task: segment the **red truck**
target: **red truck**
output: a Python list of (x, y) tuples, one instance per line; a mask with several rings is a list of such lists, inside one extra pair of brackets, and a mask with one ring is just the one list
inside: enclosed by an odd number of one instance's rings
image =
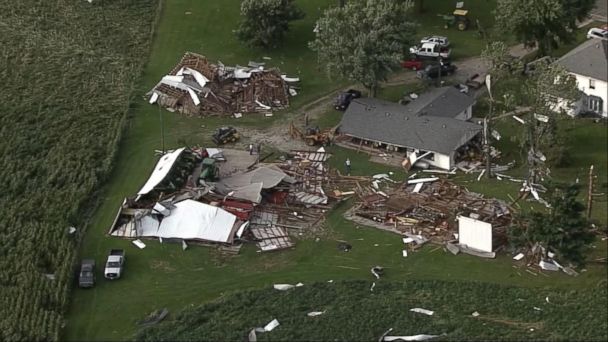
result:
[(401, 62), (401, 66), (404, 68), (413, 70), (414, 71), (419, 70), (423, 68), (423, 63), (421, 60), (417, 59), (412, 59), (408, 60), (405, 60)]

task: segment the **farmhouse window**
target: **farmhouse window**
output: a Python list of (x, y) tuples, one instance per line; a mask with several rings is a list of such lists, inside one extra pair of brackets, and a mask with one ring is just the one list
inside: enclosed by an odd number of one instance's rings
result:
[(591, 89), (595, 89), (595, 80), (593, 79), (589, 79), (589, 88)]

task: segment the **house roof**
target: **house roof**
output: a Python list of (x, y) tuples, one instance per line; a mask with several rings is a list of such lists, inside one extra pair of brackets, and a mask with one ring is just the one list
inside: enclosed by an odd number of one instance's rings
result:
[(417, 102), (420, 98), (408, 105), (404, 105), (371, 98), (360, 98), (352, 101), (342, 119), (340, 127), (340, 131), (344, 134), (361, 138), (401, 146), (436, 152), (449, 155), (453, 151), (464, 144), (481, 131), (481, 126), (470, 122), (459, 120), (449, 116), (442, 116), (437, 106), (433, 105), (432, 112), (438, 115), (421, 114), (425, 111), (418, 112), (410, 111), (411, 105)]
[(585, 76), (604, 81), (608, 81), (608, 41), (604, 41), (597, 39), (589, 39), (566, 54), (556, 61), (556, 63), (566, 68), (569, 72)]
[(185, 149), (185, 147), (176, 150), (172, 152), (166, 154), (161, 157), (157, 163), (152, 173), (147, 181), (142, 188), (138, 191), (137, 195), (145, 195), (151, 191), (166, 178), (174, 164), (179, 157)]
[(432, 116), (448, 117), (453, 118), (471, 106), (475, 103), (475, 99), (471, 96), (462, 93), (456, 88), (448, 85), (447, 87), (433, 88), (427, 92), (420, 94), (417, 99), (405, 105), (406, 110), (411, 114), (420, 114)]

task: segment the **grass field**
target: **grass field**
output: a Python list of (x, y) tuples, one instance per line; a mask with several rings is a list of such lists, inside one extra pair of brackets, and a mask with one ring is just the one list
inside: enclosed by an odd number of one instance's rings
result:
[[(390, 328), (394, 329), (388, 335), (415, 335), (422, 334), (441, 335), (432, 341), (490, 340), (513, 341), (536, 340), (570, 341), (574, 340), (599, 341), (608, 339), (606, 286), (580, 291), (519, 288), (482, 283), (422, 281), (388, 282), (373, 279), (368, 280), (344, 282), (306, 284), (302, 287), (282, 292), (270, 288), (254, 291), (247, 291), (223, 298), (199, 307), (189, 308), (160, 324), (142, 331), (136, 339), (142, 341), (189, 341), (244, 340), (251, 329), (264, 326), (275, 318), (281, 324), (270, 332), (256, 334), (259, 341), (375, 341)], [(432, 316), (408, 311), (412, 308), (423, 308), (434, 311)], [(569, 319), (573, 311), (578, 315), (577, 324), (573, 324)], [(315, 317), (306, 316), (312, 310), (324, 313)], [(373, 281), (377, 284), (371, 292), (370, 288)], [(471, 315), (475, 312), (479, 313), (476, 318)]]
[[(237, 257), (223, 257), (210, 248), (194, 247), (182, 252), (181, 246), (148, 241), (145, 250), (139, 250), (127, 241), (104, 236), (123, 198), (134, 193), (146, 179), (156, 160), (153, 151), (160, 148), (159, 110), (140, 99), (134, 103), (129, 126), (121, 142), (117, 161), (109, 181), (98, 197), (100, 206), (91, 220), (80, 253), (80, 257), (93, 257), (101, 264), (110, 248), (124, 248), (128, 254), (125, 277), (113, 283), (100, 278), (97, 286), (90, 290), (74, 289), (64, 336), (67, 341), (94, 340), (126, 340), (132, 338), (137, 328), (136, 322), (155, 309), (166, 307), (174, 313), (189, 305), (196, 305), (246, 289), (266, 287), (275, 282), (284, 282), (369, 279), (369, 268), (378, 263), (387, 269), (386, 281), (425, 280), (476, 281), (546, 289), (584, 289), (594, 287), (606, 277), (606, 267), (591, 265), (577, 279), (554, 273), (534, 276), (520, 269), (515, 269), (509, 256), (502, 256), (495, 260), (483, 260), (465, 255), (453, 256), (433, 247), (426, 248), (405, 259), (401, 257), (401, 241), (396, 235), (354, 225), (340, 217), (349, 204), (344, 203), (329, 215), (327, 228), (315, 243), (316, 236), (298, 239), (296, 249), (277, 253), (258, 254), (254, 246), (246, 246)], [(177, 61), (184, 51), (191, 50), (227, 64), (241, 64), (267, 56), (272, 57), (268, 64), (278, 66), (288, 74), (301, 76), (303, 90), (294, 100), (289, 112), (343, 85), (337, 80), (328, 80), (317, 68), (315, 55), (306, 48), (305, 42), (312, 38), (313, 21), (323, 8), (336, 2), (328, 0), (302, 0), (297, 2), (308, 12), (305, 19), (294, 23), (284, 46), (272, 52), (252, 51), (238, 43), (232, 33), (237, 21), (239, 0), (212, 1), (173, 0), (166, 1), (143, 80), (136, 90), (138, 97), (150, 89)], [(188, 118), (163, 111), (167, 147), (172, 148), (184, 142), (191, 144), (207, 144), (213, 128), (220, 124), (232, 124), (234, 119), (203, 118)], [(364, 157), (335, 147), (331, 163), (340, 168), (348, 154), (353, 162), (353, 173), (370, 174), (388, 170), (384, 166), (368, 163)], [(445, 6), (442, 0), (425, 0), (428, 12), (420, 18), (426, 33), (433, 33), (436, 18), (430, 6)], [(461, 38), (453, 38), (457, 47), (472, 46), (465, 53), (477, 54), (475, 31), (466, 31)], [(282, 116), (270, 119), (250, 115), (238, 120), (238, 125), (264, 127)], [(336, 249), (337, 239), (348, 240), (354, 247), (348, 255)], [(332, 111), (321, 119), (328, 123), (335, 122), (338, 114)], [(400, 95), (397, 89), (387, 89), (385, 95), (392, 98)], [(491, 6), (495, 1), (478, 0), (479, 6)], [(586, 157), (595, 158), (595, 154)]]

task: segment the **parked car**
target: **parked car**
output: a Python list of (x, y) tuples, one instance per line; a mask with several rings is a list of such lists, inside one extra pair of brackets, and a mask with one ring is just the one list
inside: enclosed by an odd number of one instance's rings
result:
[(587, 39), (595, 39), (608, 40), (608, 30), (607, 30), (600, 28), (591, 28), (587, 33)]
[(112, 249), (109, 254), (107, 260), (105, 267), (104, 274), (105, 278), (112, 280), (117, 279), (121, 277), (124, 264), (125, 260), (125, 254), (124, 250), (120, 249)]
[(425, 58), (423, 57), (432, 58), (442, 58), (446, 59), (450, 57), (451, 51), (449, 48), (440, 46), (440, 44), (436, 43), (424, 43), (419, 46), (415, 46), (410, 48), (409, 50), (411, 54), (420, 58)]
[(80, 271), (78, 279), (78, 283), (79, 287), (84, 288), (92, 288), (95, 284), (95, 260), (91, 259), (83, 259), (81, 263)]
[(439, 73), (441, 69), (441, 76), (447, 76), (451, 75), (456, 71), (457, 67), (449, 62), (447, 63), (429, 65), (424, 69), (417, 72), (417, 77), (421, 79), (434, 79), (439, 77)]
[(449, 47), (450, 43), (447, 37), (441, 36), (437, 36), (433, 35), (435, 36), (430, 36), (424, 37), (420, 40), (421, 44), (428, 43), (436, 43), (440, 45), (442, 47)]
[(412, 71), (421, 70), (423, 67), (423, 63), (421, 60), (414, 58), (413, 58), (409, 60), (405, 60), (401, 62), (401, 66), (404, 68), (414, 70)]
[(345, 92), (340, 93), (336, 98), (335, 105), (335, 109), (338, 110), (343, 111), (347, 109), (350, 103), (353, 99), (360, 98), (362, 94), (359, 90), (350, 89)]

